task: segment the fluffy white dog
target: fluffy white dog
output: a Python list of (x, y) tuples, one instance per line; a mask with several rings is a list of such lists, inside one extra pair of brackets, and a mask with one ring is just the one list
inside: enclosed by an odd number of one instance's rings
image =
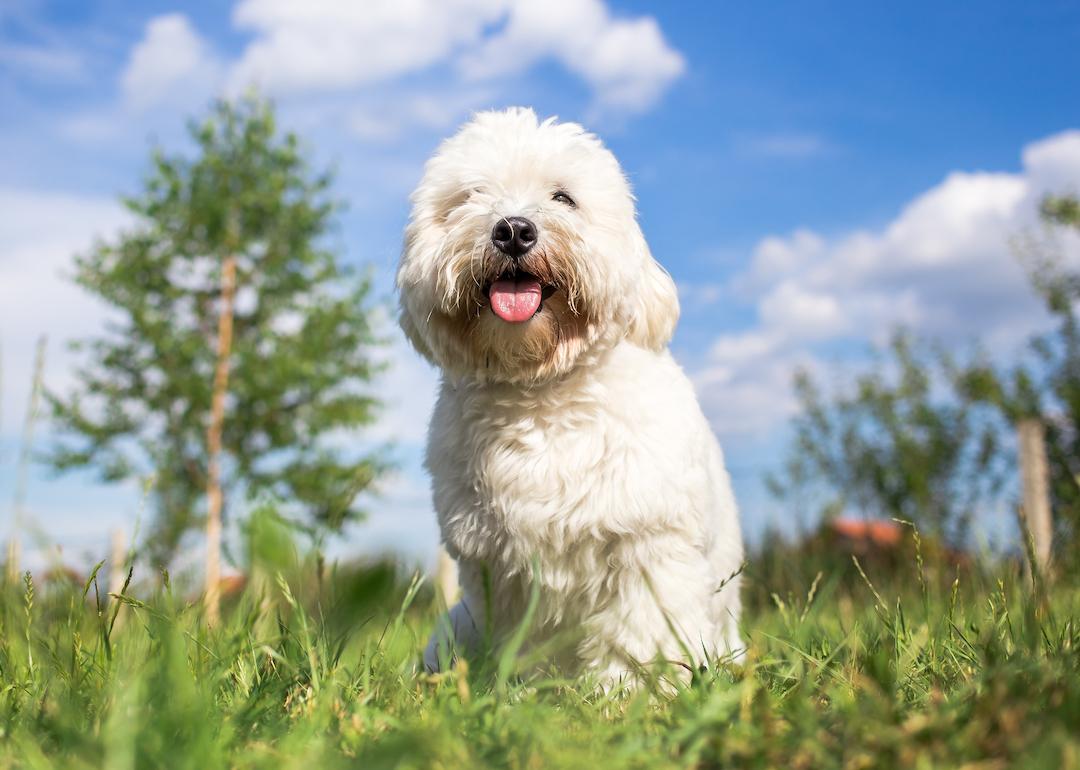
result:
[(468, 649), (488, 638), (498, 641), (519, 625), (535, 589), (540, 599), (526, 640), (565, 669), (594, 671), (607, 682), (640, 677), (643, 665), (662, 659), (697, 666), (741, 651), (739, 581), (742, 547), (736, 508), (721, 453), (688, 380), (666, 348), (679, 314), (676, 286), (650, 253), (636, 219), (632, 193), (617, 161), (596, 137), (575, 124), (538, 119), (530, 109), (480, 113), (432, 156), (416, 191), (398, 276), (402, 328), (418, 351), (443, 370), (441, 389), (430, 428), (427, 458), (443, 542), (459, 565), (463, 597), (426, 649), (425, 664), (433, 671), (449, 660), (455, 643)]

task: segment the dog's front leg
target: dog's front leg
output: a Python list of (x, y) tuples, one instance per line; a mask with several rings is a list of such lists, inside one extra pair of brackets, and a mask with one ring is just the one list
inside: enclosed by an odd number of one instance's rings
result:
[(434, 673), (443, 670), (460, 654), (467, 655), (478, 649), (483, 622), (478, 609), (474, 610), (475, 602), (470, 602), (467, 595), (449, 610), (447, 614), (441, 617), (431, 636), (423, 656), (425, 669), (429, 672)]
[(625, 559), (612, 584), (613, 589), (602, 609), (587, 621), (587, 638), (579, 647), (579, 655), (586, 668), (595, 672), (602, 687), (607, 690), (621, 685), (638, 686), (655, 678), (689, 678), (690, 672), (718, 656), (717, 642), (723, 637), (709, 611), (712, 591), (709, 566), (704, 556), (689, 544), (671, 540), (637, 545), (630, 555), (643, 557)]

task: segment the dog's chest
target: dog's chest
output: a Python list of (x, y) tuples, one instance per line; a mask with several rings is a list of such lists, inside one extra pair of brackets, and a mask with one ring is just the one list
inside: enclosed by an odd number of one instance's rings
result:
[(586, 402), (556, 411), (542, 408), (521, 409), (511, 405), (491, 409), (468, 429), (469, 474), (487, 513), (513, 531), (542, 545), (544, 540), (560, 541), (567, 530), (590, 525), (589, 514), (606, 502), (595, 497), (603, 480), (606, 452), (613, 440), (611, 418), (599, 405)]
[(428, 467), (432, 474), (435, 505), (446, 544), (455, 558), (490, 567), (499, 577), (528, 574), (538, 559), (545, 586), (562, 595), (587, 595), (599, 600), (620, 572), (639, 568), (658, 538), (684, 538), (698, 545), (703, 538), (703, 518), (712, 505), (706, 448), (701, 428), (686, 416), (697, 413), (683, 406), (689, 396), (662, 378), (664, 361), (640, 360), (645, 354), (632, 350), (612, 362), (560, 387), (532, 394), (507, 388), (453, 387), (444, 383), (429, 435)]
[(447, 539), (466, 558), (497, 562), (516, 570), (528, 570), (531, 559), (538, 558), (549, 568), (579, 560), (596, 561), (620, 529), (618, 495), (627, 491), (626, 471), (618, 461), (619, 448), (631, 440), (630, 427), (598, 399), (562, 400), (555, 409), (542, 402), (492, 399), (460, 402), (442, 412), (429, 457), (436, 484), (436, 503)]

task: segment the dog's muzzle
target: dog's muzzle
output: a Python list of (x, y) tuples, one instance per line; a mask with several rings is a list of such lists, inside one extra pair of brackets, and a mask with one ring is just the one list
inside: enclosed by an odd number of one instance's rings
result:
[(533, 222), (523, 217), (517, 216), (501, 219), (494, 225), (491, 238), (492, 242), (499, 251), (515, 260), (520, 259), (536, 245), (538, 236), (536, 227)]

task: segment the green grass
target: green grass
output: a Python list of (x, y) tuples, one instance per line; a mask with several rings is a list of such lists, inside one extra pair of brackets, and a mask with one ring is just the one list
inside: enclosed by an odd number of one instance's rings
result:
[(747, 570), (745, 632), (751, 647), (745, 666), (709, 671), (673, 694), (647, 691), (624, 698), (599, 696), (586, 682), (520, 676), (510, 661), (476, 661), (439, 677), (417, 673), (419, 652), (439, 610), (428, 588), (385, 567), (323, 573), (310, 558), (278, 579), (265, 570), (230, 607), (220, 628), (206, 628), (198, 605), (167, 585), (132, 587), (114, 626), (119, 601), (102, 594), (94, 579), (84, 586), (6, 585), (0, 613), (0, 767), (57, 768), (487, 768), (744, 768), (1080, 768), (1080, 590), (1061, 581), (1048, 592), (1023, 580), (1016, 569), (1002, 568), (996, 576), (970, 568), (955, 581), (950, 570), (916, 563), (880, 574), (866, 564), (867, 584), (850, 561), (837, 557), (799, 560), (795, 551), (752, 561)]

